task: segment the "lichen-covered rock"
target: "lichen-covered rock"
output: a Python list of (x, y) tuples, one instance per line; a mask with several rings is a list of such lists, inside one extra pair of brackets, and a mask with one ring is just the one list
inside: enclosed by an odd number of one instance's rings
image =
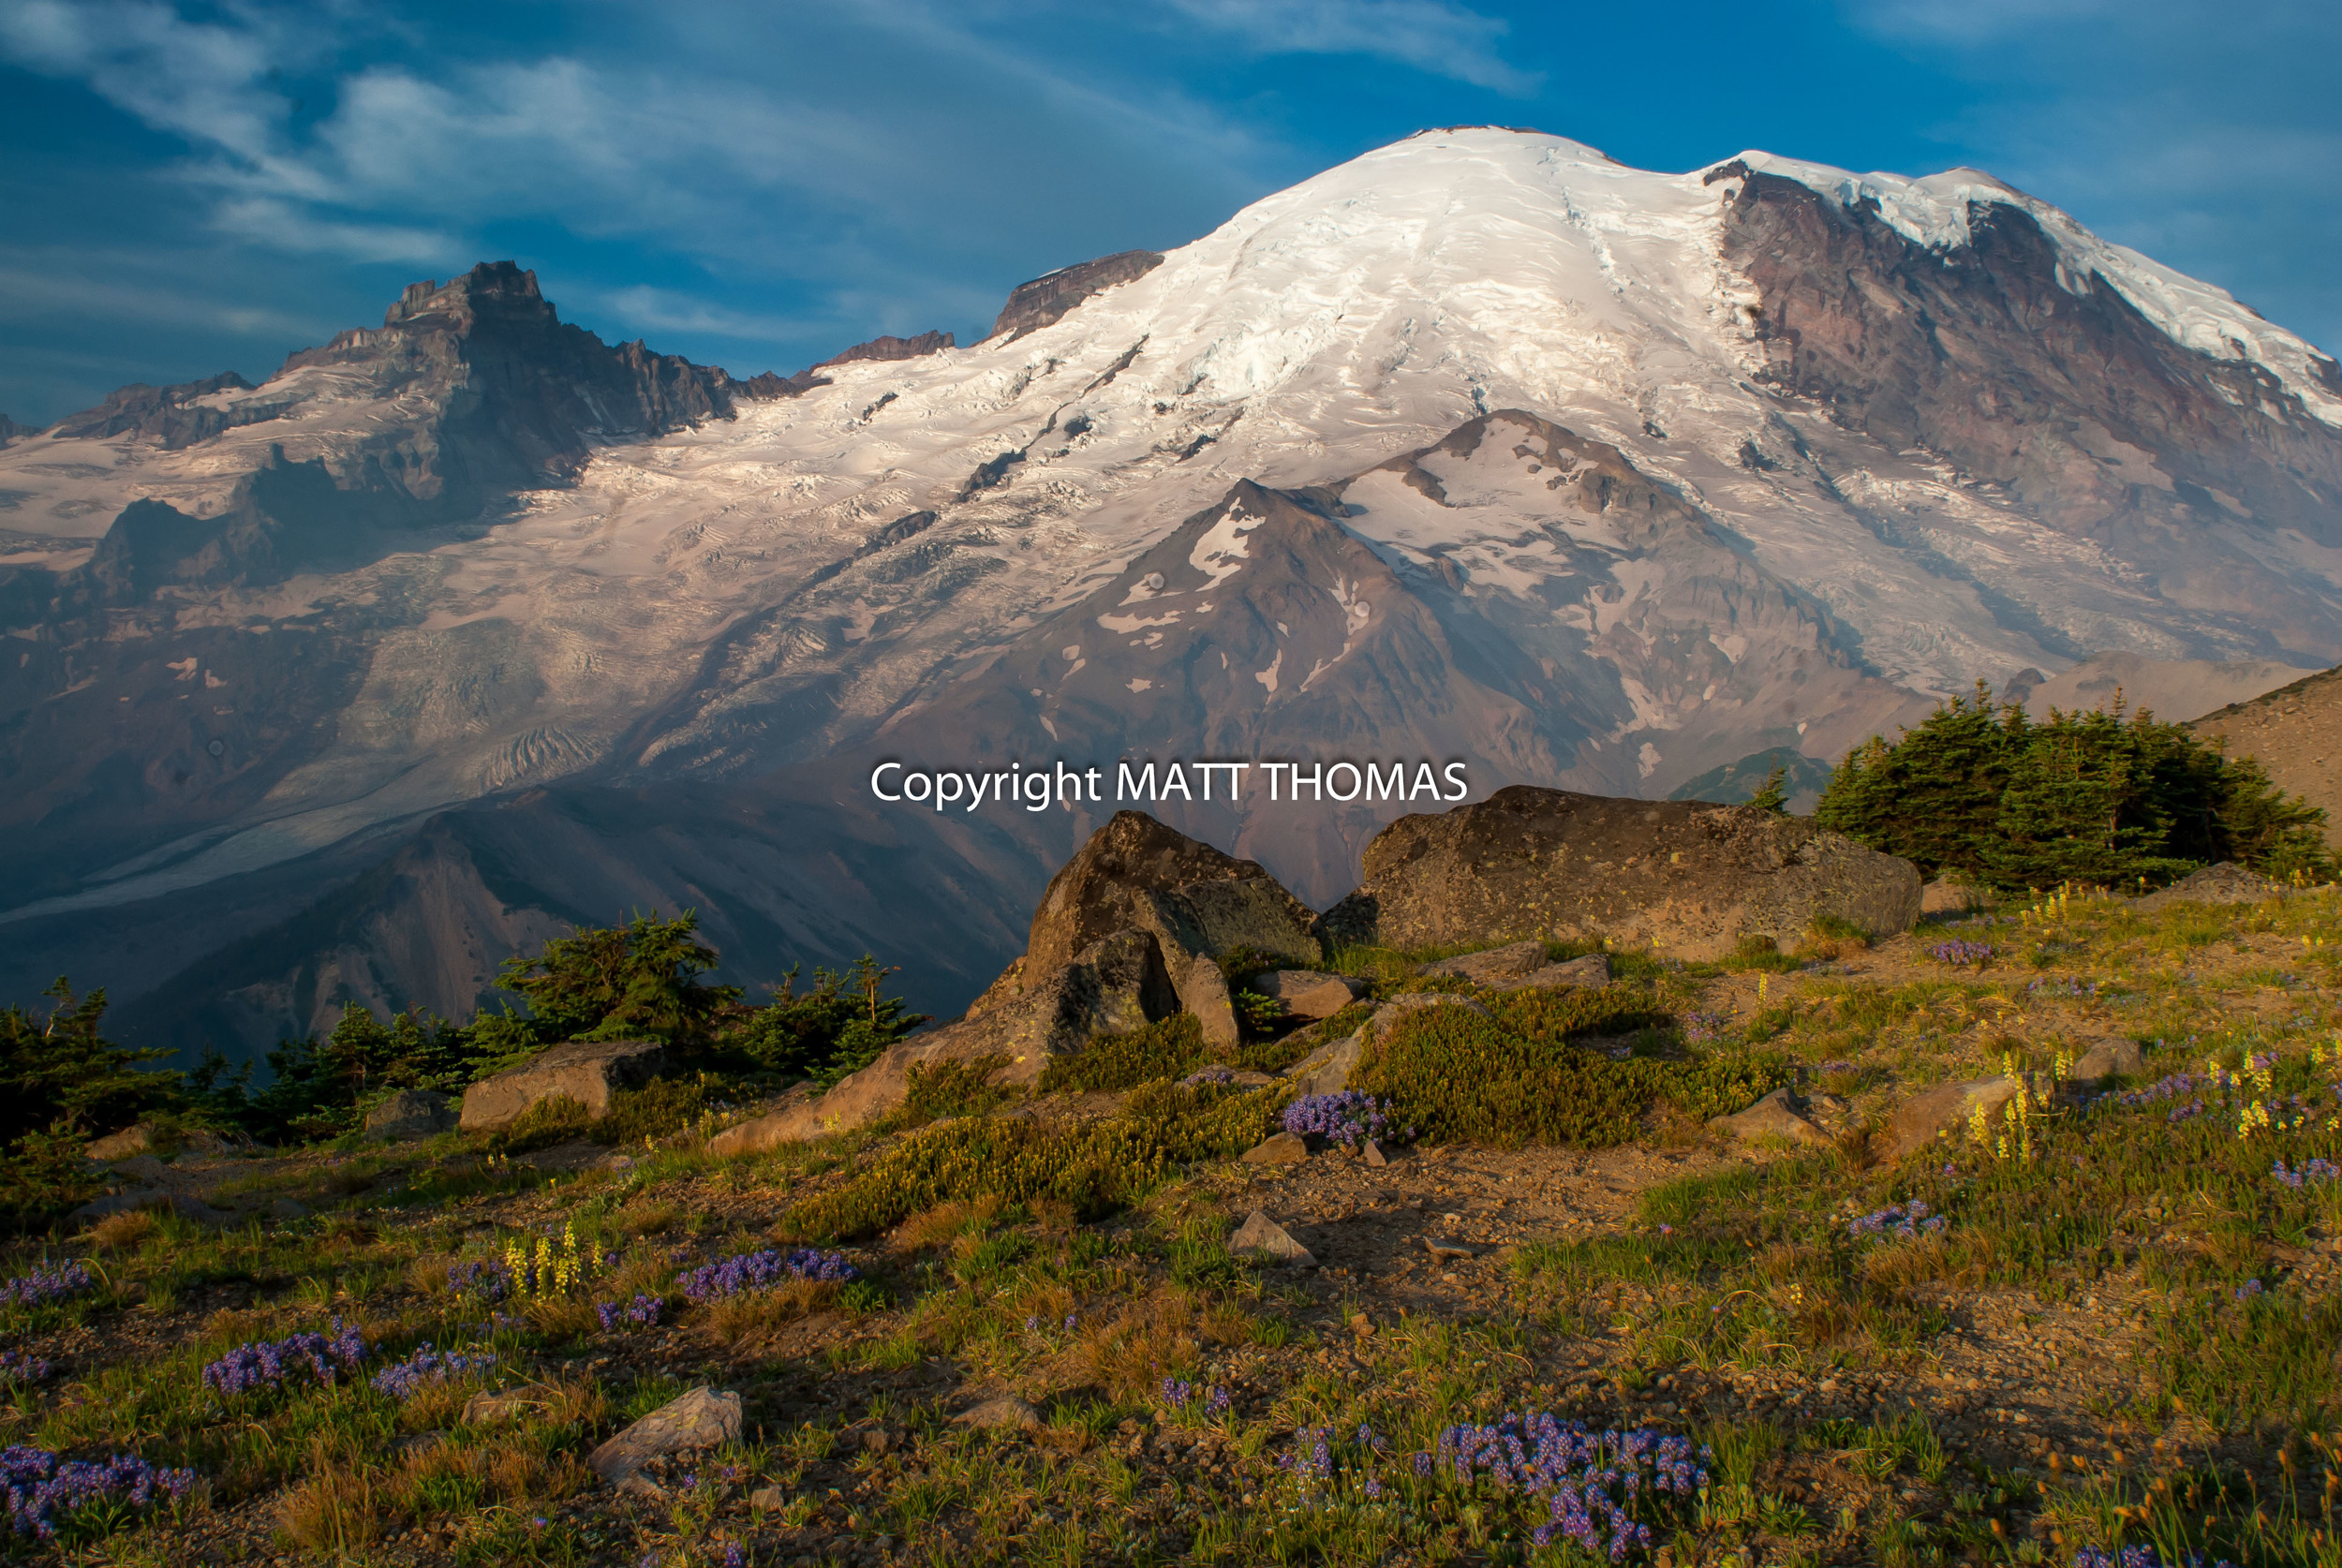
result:
[(743, 1154), (864, 1127), (901, 1107), (908, 1095), (910, 1070), (915, 1065), (1001, 1058), (990, 1082), (1010, 1087), (1031, 1086), (1055, 1056), (1077, 1051), (1097, 1035), (1132, 1032), (1178, 1010), (1178, 999), (1163, 964), (1161, 949), (1150, 932), (1124, 928), (1091, 944), (1032, 987), (998, 1000), (988, 1011), (897, 1042), (871, 1064), (822, 1095), (793, 1100), (764, 1116), (724, 1131), (710, 1140), (710, 1150), (720, 1155)]
[(1921, 884), (1917, 867), (1803, 820), (1756, 807), (1618, 799), (1516, 785), (1444, 814), (1405, 816), (1376, 836), (1364, 853), (1365, 882), (1321, 919), (1318, 933), (1327, 939), (1402, 948), (1539, 939), (1578, 939), (1607, 937), (1689, 959), (1723, 957), (1747, 936), (1794, 941), (1824, 916), (1845, 920), (1878, 936), (1905, 930), (1918, 916)]
[(423, 1088), (402, 1089), (366, 1112), (363, 1136), (370, 1142), (399, 1142), (423, 1139), (456, 1129), (458, 1117), (445, 1097)]
[(1771, 1137), (1801, 1145), (1826, 1145), (1831, 1142), (1830, 1135), (1801, 1113), (1802, 1108), (1790, 1088), (1777, 1088), (1741, 1112), (1711, 1118), (1710, 1128), (1745, 1141)]
[(1307, 966), (1320, 962), (1321, 949), (1311, 929), (1314, 916), (1254, 862), (1237, 859), (1185, 836), (1143, 813), (1123, 810), (1108, 821), (1052, 878), (1032, 918), (1024, 963), (1027, 975), (1045, 974), (1104, 936), (1128, 927), (1152, 931), (1162, 944), (1167, 969), (1179, 977), (1196, 954), (1221, 954), (1240, 944)]
[(588, 1457), (587, 1465), (604, 1483), (619, 1489), (660, 1497), (664, 1490), (642, 1472), (652, 1460), (664, 1457), (706, 1450), (739, 1439), (742, 1428), (742, 1402), (739, 1394), (703, 1386), (690, 1390), (632, 1424), (596, 1448)]
[(1971, 1127), (1978, 1110), (1984, 1112), (1988, 1127), (1997, 1126), (2008, 1103), (2020, 1092), (2015, 1079), (2002, 1077), (1938, 1085), (1905, 1099), (1893, 1113), (1885, 1140), (1887, 1158), (1899, 1159), (1940, 1140), (1960, 1140)]
[(1313, 1255), (1283, 1228), (1267, 1217), (1264, 1211), (1255, 1209), (1230, 1237), (1226, 1249), (1231, 1255), (1294, 1268), (1314, 1269), (1317, 1265)]
[(472, 1085), (465, 1093), (459, 1123), (464, 1132), (492, 1132), (509, 1127), (540, 1102), (565, 1098), (583, 1105), (593, 1117), (607, 1114), (612, 1099), (618, 1091), (638, 1087), (660, 1075), (668, 1065), (663, 1046), (652, 1041), (575, 1041), (551, 1047), (521, 1066)]

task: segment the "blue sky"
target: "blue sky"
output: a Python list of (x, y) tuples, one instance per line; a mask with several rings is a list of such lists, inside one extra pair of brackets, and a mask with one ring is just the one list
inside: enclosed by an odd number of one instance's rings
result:
[(1865, 170), (1981, 167), (2065, 207), (2098, 231), (2216, 283), (2330, 350), (2342, 348), (2342, 7), (2329, 1), (1845, 0), (1841, 4), (1505, 5), (1490, 0), (1095, 0), (422, 4), (0, 0), (0, 412), (44, 423), (129, 380), (177, 381), (232, 367), (259, 380), (289, 350), (372, 322), (406, 282), (506, 257), (533, 267), (568, 319), (745, 374), (798, 368), (873, 333), (946, 327), (971, 342), (1015, 282), (1090, 255), (1193, 239), (1252, 200), (1428, 125), (1494, 122), (1572, 135), (1636, 166), (1682, 170), (1754, 147)]

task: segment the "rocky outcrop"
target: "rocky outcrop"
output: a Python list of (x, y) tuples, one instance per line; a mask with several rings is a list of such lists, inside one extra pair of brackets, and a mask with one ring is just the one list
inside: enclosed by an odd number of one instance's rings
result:
[(229, 410), (198, 401), (224, 391), (252, 391), (252, 384), (232, 370), (192, 382), (162, 387), (135, 382), (116, 390), (97, 407), (67, 416), (52, 428), (59, 438), (106, 438), (126, 435), (155, 440), (169, 450), (179, 450), (240, 425), (276, 416), (280, 407), (249, 402)]
[(896, 362), (920, 358), (956, 347), (955, 335), (949, 332), (931, 330), (912, 337), (882, 335), (853, 346), (814, 366), (805, 374), (810, 376), (813, 371), (857, 362)]
[(367, 1111), (363, 1124), (363, 1137), (369, 1142), (393, 1142), (422, 1140), (457, 1128), (458, 1117), (444, 1096), (425, 1089), (410, 1088), (401, 1090)]
[(716, 1135), (709, 1147), (719, 1155), (747, 1154), (797, 1141), (856, 1130), (882, 1118), (904, 1104), (913, 1066), (998, 1058), (990, 1082), (1030, 1087), (1054, 1057), (1077, 1051), (1099, 1034), (1128, 1032), (1176, 1011), (1178, 1003), (1155, 939), (1149, 932), (1123, 929), (1093, 943), (1036, 984), (954, 1024), (898, 1042), (868, 1066), (818, 1097), (804, 1098)]
[(1149, 929), (1164, 942), (1166, 962), (1177, 975), (1194, 954), (1222, 954), (1240, 945), (1310, 963), (1320, 957), (1311, 912), (1253, 861), (1236, 859), (1137, 811), (1121, 811), (1095, 834), (1049, 881), (1032, 921), (1025, 957), (1029, 971), (1045, 972), (1114, 930)]
[(1145, 250), (1129, 250), (1063, 268), (1017, 286), (1011, 293), (985, 341), (1006, 337), (1010, 342), (1054, 323), (1081, 303), (1108, 288), (1142, 276), (1163, 263), (1164, 255)]
[(662, 1073), (667, 1064), (663, 1045), (651, 1041), (574, 1041), (547, 1049), (520, 1067), (475, 1083), (467, 1090), (462, 1102), (460, 1128), (467, 1132), (492, 1132), (510, 1127), (537, 1103), (560, 1098), (575, 1102), (596, 1118), (607, 1113), (615, 1093), (645, 1084)]
[(1607, 938), (1689, 959), (1719, 958), (1747, 936), (1794, 941), (1822, 916), (1841, 918), (1880, 936), (1907, 928), (1918, 916), (1921, 879), (1910, 863), (1874, 851), (1810, 821), (1755, 807), (1617, 799), (1517, 786), (1444, 814), (1406, 816), (1375, 836), (1365, 852), (1366, 881), (1322, 918), (1319, 933), (1329, 939), (1403, 948), (1519, 939)]

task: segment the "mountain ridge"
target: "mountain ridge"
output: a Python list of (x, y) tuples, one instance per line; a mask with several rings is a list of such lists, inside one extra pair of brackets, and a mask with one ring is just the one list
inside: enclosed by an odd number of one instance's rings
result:
[[(1822, 763), (1979, 679), (2056, 676), (2096, 653), (2300, 667), (2342, 662), (2342, 602), (2328, 543), (2342, 526), (2342, 412), (2330, 360), (2216, 290), (2097, 239), (2052, 207), (1974, 173), (1863, 177), (1754, 153), (1680, 176), (1630, 170), (1564, 139), (1480, 127), (1422, 133), (1255, 203), (1188, 246), (1101, 258), (1019, 285), (986, 340), (879, 339), (795, 374), (748, 379), (569, 327), (512, 263), (411, 288), (371, 327), (294, 354), (269, 382), (126, 399), (90, 434), (39, 435), (0, 448), (0, 613), (21, 658), (0, 677), (0, 769), (10, 780), (11, 922), (55, 920), (97, 933), (220, 910), (222, 942), (266, 924), (259, 888), (313, 865), (323, 898), (443, 819), (488, 818), (526, 797), (682, 816), (611, 831), (646, 858), (580, 894), (525, 878), (497, 900), (586, 918), (593, 902), (697, 887), (684, 834), (715, 798), (784, 801), (808, 884), (852, 899), (879, 863), (816, 852), (869, 807), (849, 765), (895, 747), (939, 763), (1216, 746), (1470, 760), (1476, 788), (1518, 782), (1656, 797), (1774, 747)], [(1195, 824), (1330, 902), (1386, 813), (1267, 811), (1265, 804)], [(1005, 877), (1044, 861), (1066, 824), (1000, 823)], [(802, 911), (743, 939), (834, 961)], [(400, 960), (435, 997), (462, 964)], [(1204, 553), (1232, 506), (1266, 516)], [(963, 849), (940, 841), (926, 870), (948, 882)], [(992, 955), (974, 936), (952, 962), (975, 974)], [(395, 963), (366, 994), (395, 999)]]

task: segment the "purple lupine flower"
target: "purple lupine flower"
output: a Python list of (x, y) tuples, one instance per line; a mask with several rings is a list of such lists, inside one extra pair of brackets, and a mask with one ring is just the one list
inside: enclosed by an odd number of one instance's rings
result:
[(345, 1325), (335, 1319), (333, 1337), (314, 1332), (296, 1333), (281, 1340), (244, 1344), (207, 1366), (201, 1375), (204, 1387), (226, 1398), (265, 1387), (282, 1388), (287, 1379), (305, 1372), (321, 1384), (334, 1385), (342, 1370), (354, 1370), (365, 1357), (368, 1350), (355, 1326)]
[(738, 1254), (727, 1260), (678, 1274), (676, 1283), (688, 1300), (697, 1303), (732, 1296), (746, 1291), (769, 1288), (787, 1280), (846, 1281), (858, 1278), (858, 1271), (839, 1253), (802, 1248), (784, 1251), (772, 1250)]
[(174, 1502), (183, 1500), (198, 1479), (190, 1469), (160, 1469), (135, 1456), (122, 1454), (102, 1461), (62, 1460), (54, 1452), (14, 1444), (0, 1452), (0, 1490), (5, 1490), (10, 1524), (15, 1534), (52, 1540), (76, 1512), (97, 1505), (143, 1509), (164, 1501)]
[(405, 1360), (384, 1368), (374, 1375), (370, 1384), (378, 1391), (406, 1403), (427, 1385), (443, 1384), (451, 1379), (493, 1368), (497, 1358), (492, 1354), (467, 1354), (456, 1353), (437, 1353), (425, 1341)]
[(0, 1281), (0, 1307), (18, 1305), (30, 1307), (53, 1304), (95, 1288), (96, 1281), (88, 1266), (81, 1261), (69, 1261), (58, 1264), (43, 1264), (27, 1274)]
[(508, 1272), (501, 1265), (491, 1261), (474, 1260), (467, 1264), (452, 1265), (447, 1271), (451, 1293), (460, 1297), (489, 1305), (502, 1300), (510, 1294), (511, 1280)]
[(1286, 1108), (1282, 1121), (1285, 1131), (1299, 1137), (1315, 1134), (1346, 1147), (1354, 1147), (1368, 1139), (1397, 1143), (1413, 1137), (1413, 1128), (1396, 1129), (1391, 1118), (1391, 1105), (1360, 1091), (1343, 1090), (1337, 1093), (1303, 1096)]
[(1981, 968), (1997, 955), (1997, 950), (1990, 943), (1956, 939), (1938, 944), (1928, 950), (1930, 956), (1951, 967), (1971, 967)]
[(627, 1325), (641, 1327), (657, 1325), (660, 1321), (664, 1305), (663, 1298), (637, 1293), (630, 1304), (615, 1301), (597, 1304), (596, 1310), (600, 1327), (606, 1332)]
[(11, 1350), (0, 1353), (0, 1383), (14, 1383), (28, 1385), (44, 1381), (52, 1368), (50, 1362), (22, 1352)]

